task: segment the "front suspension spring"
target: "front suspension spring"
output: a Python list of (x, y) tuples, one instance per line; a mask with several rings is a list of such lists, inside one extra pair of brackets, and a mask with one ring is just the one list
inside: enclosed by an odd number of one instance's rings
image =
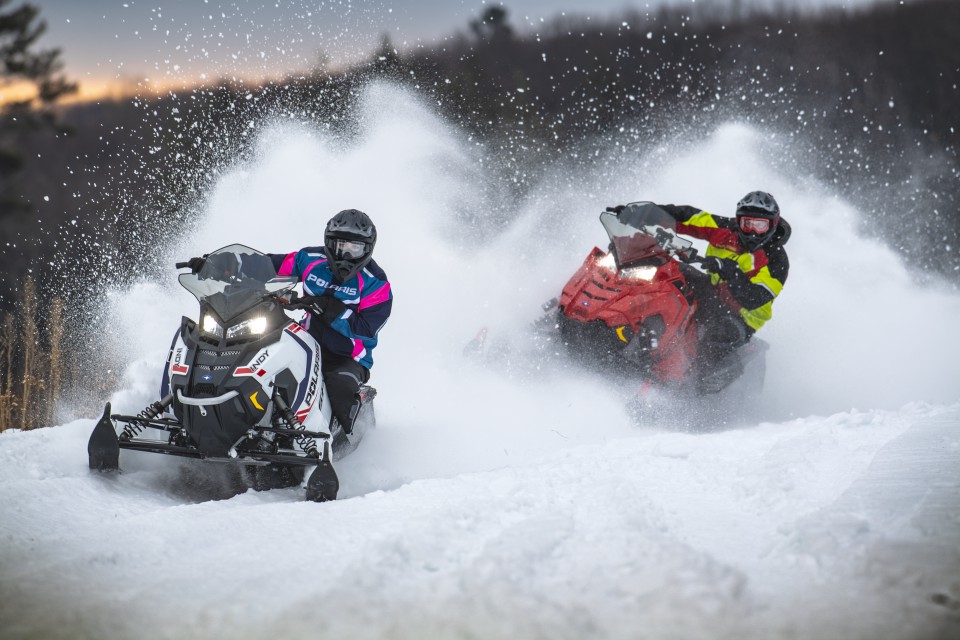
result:
[(119, 437), (122, 440), (128, 440), (139, 435), (148, 424), (146, 423), (162, 414), (171, 403), (173, 399), (172, 392), (160, 400), (149, 405), (144, 409), (132, 420), (125, 425)]
[[(273, 400), (276, 407), (283, 418), (291, 428), (300, 431), (304, 430), (304, 426), (297, 418), (281, 395), (279, 389), (275, 389)], [(319, 458), (319, 451), (317, 445), (316, 440), (301, 433), (297, 433), (294, 438), (304, 452), (310, 457)]]

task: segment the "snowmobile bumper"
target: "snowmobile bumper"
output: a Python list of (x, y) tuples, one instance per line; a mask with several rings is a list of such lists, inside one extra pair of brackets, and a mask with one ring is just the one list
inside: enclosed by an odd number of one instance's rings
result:
[[(110, 413), (111, 405), (107, 402), (103, 415), (95, 427), (88, 443), (89, 465), (91, 469), (106, 471), (119, 470), (119, 451), (124, 449), (212, 461), (251, 465), (267, 465), (273, 463), (301, 466), (316, 466), (321, 464), (321, 458), (289, 452), (252, 451), (233, 447), (227, 456), (212, 456), (189, 444), (174, 443), (183, 432), (182, 425), (176, 420), (157, 418), (150, 419)], [(140, 429), (148, 427), (171, 432), (170, 441), (133, 437), (124, 432), (117, 436), (116, 424), (134, 425)], [(257, 431), (271, 431), (280, 435), (298, 435), (322, 439), (330, 439), (326, 433), (258, 426)]]
[(208, 455), (194, 448), (175, 445), (156, 441), (134, 438), (125, 441), (119, 440), (119, 448), (154, 453), (164, 454), (216, 462), (257, 465), (266, 465), (272, 463), (278, 463), (290, 465), (313, 466), (319, 463), (318, 458), (293, 454), (284, 454), (237, 452), (237, 457), (221, 457)]

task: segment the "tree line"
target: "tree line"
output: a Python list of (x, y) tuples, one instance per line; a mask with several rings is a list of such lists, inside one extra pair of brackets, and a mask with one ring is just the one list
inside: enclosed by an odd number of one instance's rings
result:
[[(399, 52), (386, 37), (368, 61), (334, 74), (324, 69), (258, 85), (230, 82), (162, 96), (76, 105), (57, 110), (56, 126), (24, 126), (23, 113), (39, 115), (53, 124), (51, 105), (73, 85), (60, 75), (57, 55), (46, 54), (47, 69), (34, 65), (38, 82), (49, 81), (51, 99), (0, 112), (0, 145), (9, 161), (0, 178), (0, 262), (7, 276), (0, 291), (0, 325), (19, 328), (2, 334), (7, 379), (33, 402), (43, 391), (25, 391), (31, 355), (20, 341), (29, 320), (44, 337), (55, 327), (53, 306), (60, 303), (64, 335), (84, 325), (90, 292), (129, 271), (163, 273), (154, 250), (168, 233), (197, 216), (220, 170), (248, 156), (253, 141), (249, 124), (279, 117), (325, 126), (345, 134), (351, 107), (370, 80), (389, 79), (431, 99), (443, 116), (485, 144), (488, 162), (519, 195), (537, 183), (547, 165), (545, 158), (564, 157), (583, 166), (613, 161), (605, 150), (615, 138), (621, 150), (639, 156), (651, 145), (734, 118), (754, 123), (790, 142), (781, 162), (798, 174), (815, 175), (867, 212), (865, 232), (884, 237), (904, 252), (919, 270), (960, 277), (960, 164), (955, 127), (960, 98), (959, 4), (950, 0), (919, 0), (903, 4), (881, 2), (855, 11), (763, 11), (735, 2), (632, 12), (605, 23), (573, 17), (554, 20), (534, 34), (513, 27), (508, 7), (493, 7), (438, 45)], [(37, 39), (34, 15), (18, 14), (29, 37), (18, 40), (27, 52)], [(26, 305), (28, 276), (34, 281), (36, 304)], [(0, 54), (4, 35), (3, 7), (9, 0), (0, 0)]]
[(90, 366), (92, 355), (83, 348), (72, 349), (66, 339), (68, 332), (64, 301), (56, 297), (42, 308), (38, 299), (37, 288), (32, 278), (27, 277), (23, 283), (21, 304), (16, 313), (5, 313), (0, 320), (0, 432), (9, 428), (29, 429), (57, 424), (66, 417), (65, 411), (95, 412), (116, 377), (111, 372)]

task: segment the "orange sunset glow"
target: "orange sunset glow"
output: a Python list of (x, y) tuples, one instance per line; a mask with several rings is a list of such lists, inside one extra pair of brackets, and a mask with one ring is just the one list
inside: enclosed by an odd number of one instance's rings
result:
[[(77, 92), (58, 99), (57, 104), (66, 105), (92, 102), (121, 100), (136, 96), (160, 96), (172, 91), (184, 91), (212, 84), (219, 84), (226, 80), (232, 83), (240, 82), (263, 83), (281, 76), (258, 75), (249, 77), (213, 78), (204, 77), (155, 80), (149, 78), (137, 79), (133, 78), (123, 79), (89, 79), (77, 81)], [(37, 88), (32, 82), (20, 81), (0, 87), (0, 107), (16, 102), (31, 101), (37, 97)]]

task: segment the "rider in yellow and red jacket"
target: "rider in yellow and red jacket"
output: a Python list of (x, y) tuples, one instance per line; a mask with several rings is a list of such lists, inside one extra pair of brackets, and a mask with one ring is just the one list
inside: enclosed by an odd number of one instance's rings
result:
[(697, 317), (701, 335), (696, 366), (698, 377), (702, 380), (732, 350), (748, 341), (752, 335), (772, 317), (773, 302), (781, 291), (787, 278), (789, 263), (784, 247), (790, 235), (790, 226), (781, 218), (778, 204), (770, 193), (754, 190), (738, 202), (735, 219), (714, 215), (695, 207), (680, 205), (656, 205), (671, 217), (660, 220), (637, 220), (632, 223), (656, 224), (673, 229), (678, 233), (707, 241), (706, 257), (701, 265), (709, 276), (691, 268), (684, 271), (698, 302)]

